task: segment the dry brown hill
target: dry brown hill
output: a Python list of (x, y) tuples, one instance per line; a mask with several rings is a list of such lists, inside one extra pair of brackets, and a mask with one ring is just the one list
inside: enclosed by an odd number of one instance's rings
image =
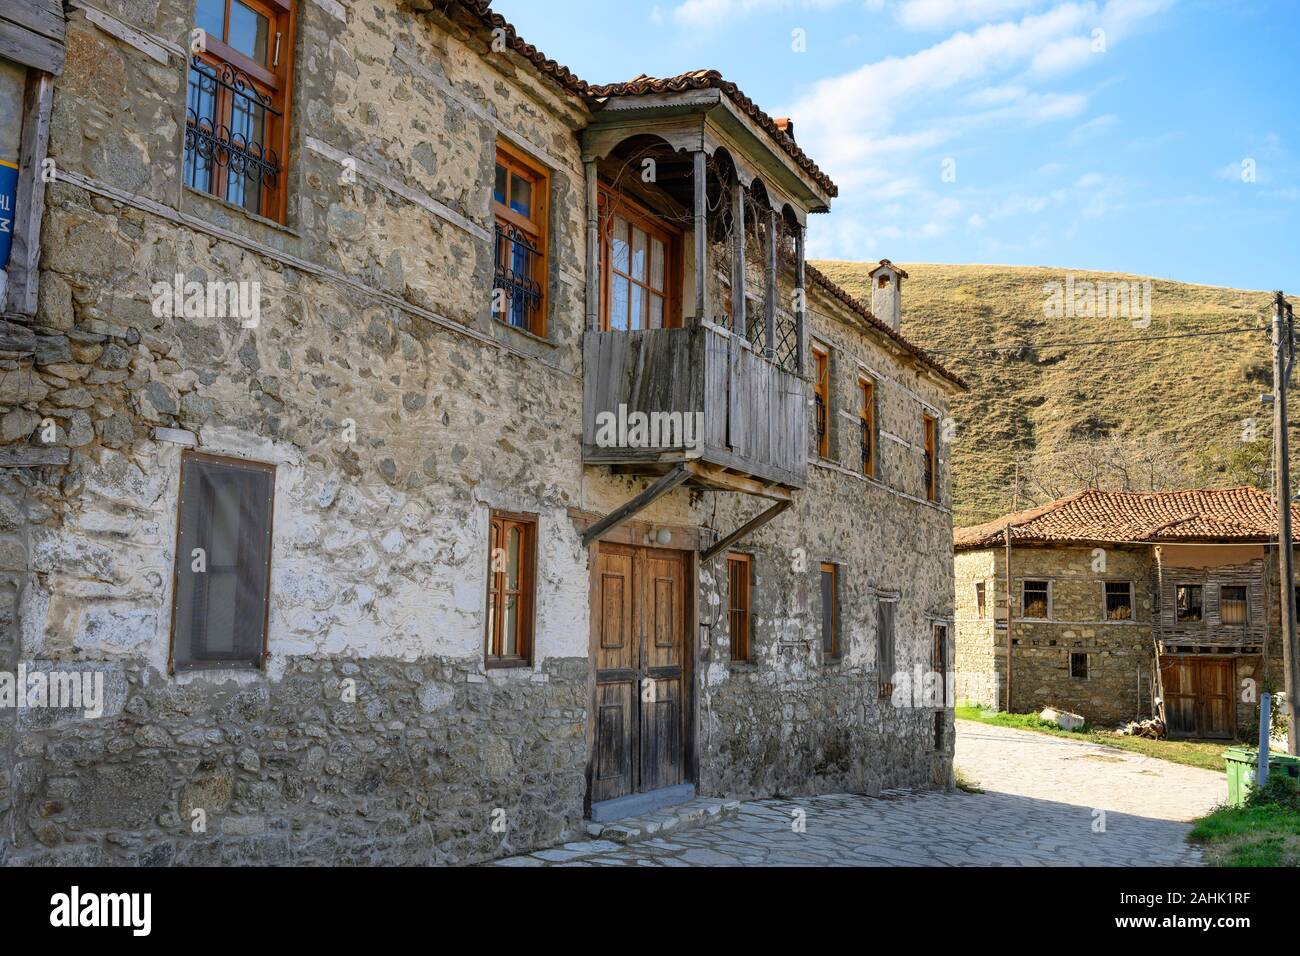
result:
[[(1196, 285), (1132, 275), (1033, 267), (916, 264), (903, 266), (911, 276), (903, 285), (903, 332), (972, 385), (954, 404), (956, 524), (976, 523), (1086, 485), (1141, 490), (1267, 482), (1271, 411), (1259, 398), (1271, 388), (1270, 293)], [(1082, 282), (1135, 283), (1141, 299), (1150, 281), (1150, 324), (1144, 326), (1141, 308), (1120, 316), (1104, 302), (1099, 315), (1048, 313), (1050, 293), (1072, 275), (1077, 297), (1083, 293)], [(851, 292), (869, 303), (868, 264), (826, 260), (814, 265)], [(1168, 336), (1245, 328), (1258, 330), (1239, 334), (1172, 338)], [(1110, 344), (1056, 345), (1116, 339), (1133, 340)]]

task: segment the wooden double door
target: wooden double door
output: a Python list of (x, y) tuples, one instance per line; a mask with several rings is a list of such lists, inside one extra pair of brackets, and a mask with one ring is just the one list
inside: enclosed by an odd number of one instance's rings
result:
[(683, 783), (686, 777), (686, 739), (688, 663), (687, 650), (689, 558), (686, 553), (616, 544), (600, 544), (593, 586), (593, 651), (596, 681), (590, 799), (593, 803)]
[(1232, 658), (1165, 657), (1161, 665), (1161, 680), (1169, 736), (1220, 739), (1232, 739), (1235, 735), (1234, 676), (1236, 670)]

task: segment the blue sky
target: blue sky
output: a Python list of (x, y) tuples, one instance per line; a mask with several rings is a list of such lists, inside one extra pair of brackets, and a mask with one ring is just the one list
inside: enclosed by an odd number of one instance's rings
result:
[[(1300, 0), (711, 0), (498, 0), (494, 5), (525, 38), (593, 83), (716, 67), (774, 116), (793, 116), (799, 143), (841, 187), (831, 214), (813, 219), (809, 253), (815, 257), (915, 262), (1023, 264), (1127, 272), (1250, 289), (1300, 289), (1300, 61)], [(796, 52), (795, 30), (802, 30), (807, 50)]]

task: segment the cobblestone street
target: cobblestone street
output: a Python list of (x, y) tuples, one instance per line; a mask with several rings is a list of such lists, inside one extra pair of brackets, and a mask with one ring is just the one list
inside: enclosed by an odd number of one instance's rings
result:
[[(959, 721), (956, 762), (966, 778), (978, 782), (985, 792), (887, 792), (878, 798), (849, 794), (743, 803), (733, 817), (696, 829), (625, 845), (596, 839), (499, 861), (498, 865), (609, 865), (613, 866), (804, 865), (846, 866), (931, 865), (1196, 865), (1199, 852), (1185, 842), (1190, 820), (1206, 812), (1227, 796), (1224, 775), (1077, 741)], [(793, 825), (798, 811), (805, 812), (805, 831), (798, 833)]]

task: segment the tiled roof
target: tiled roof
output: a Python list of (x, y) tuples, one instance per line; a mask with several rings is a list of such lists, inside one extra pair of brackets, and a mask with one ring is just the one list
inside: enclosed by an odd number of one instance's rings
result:
[(964, 390), (969, 388), (966, 382), (929, 356), (927, 352), (874, 316), (868, 307), (812, 265), (805, 263), (806, 277), (828, 294), (839, 301), (855, 313), (874, 329), (892, 340), (921, 364)]
[(533, 63), (540, 72), (549, 77), (564, 90), (579, 96), (590, 102), (613, 96), (630, 96), (711, 88), (719, 89), (746, 115), (761, 127), (782, 150), (832, 197), (838, 196), (838, 189), (834, 183), (776, 122), (737, 87), (715, 70), (692, 71), (668, 78), (654, 78), (643, 75), (630, 81), (603, 85), (592, 85), (581, 79), (567, 67), (547, 57), (520, 37), (513, 25), (491, 10), (491, 0), (459, 0), (460, 4), (492, 28), (503, 30), (509, 47)]
[[(953, 530), (954, 549), (967, 550), (998, 546), (1004, 542), (1004, 530), (1010, 522), (1013, 543), (1122, 542), (1261, 542), (1277, 536), (1277, 511), (1271, 495), (1250, 486), (1221, 489), (1197, 489), (1157, 493), (1112, 492), (1089, 489), (1030, 510), (1014, 513), (980, 525)], [(1300, 519), (1300, 514), (1292, 504), (1293, 519)]]

